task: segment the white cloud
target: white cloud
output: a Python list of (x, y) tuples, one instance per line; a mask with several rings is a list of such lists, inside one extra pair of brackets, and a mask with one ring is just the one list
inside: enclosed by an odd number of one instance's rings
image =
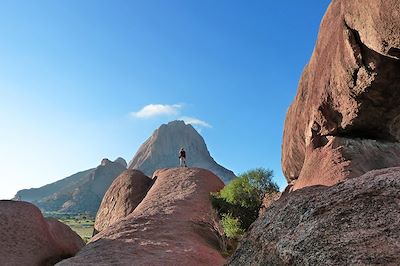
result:
[[(169, 119), (174, 118), (176, 119), (181, 114), (181, 110), (186, 106), (183, 104), (174, 104), (170, 105), (166, 104), (148, 104), (136, 112), (130, 112), (131, 116), (142, 119), (148, 119), (156, 117), (165, 116), (169, 116)], [(182, 116), (176, 120), (183, 120), (186, 124), (190, 124), (196, 127), (197, 131), (202, 129), (199, 127), (213, 128), (210, 124), (204, 121), (197, 118), (186, 116)]]
[(179, 120), (183, 120), (186, 124), (190, 124), (198, 126), (209, 127), (207, 128), (212, 128), (212, 126), (206, 122), (202, 120), (193, 117), (189, 117), (185, 116), (184, 117), (180, 117)]
[(173, 115), (175, 116), (179, 114), (179, 110), (183, 107), (182, 106), (181, 104), (168, 105), (160, 104), (150, 104), (145, 106), (140, 110), (136, 112), (132, 112), (131, 115), (135, 117), (145, 119), (154, 117), (158, 116)]

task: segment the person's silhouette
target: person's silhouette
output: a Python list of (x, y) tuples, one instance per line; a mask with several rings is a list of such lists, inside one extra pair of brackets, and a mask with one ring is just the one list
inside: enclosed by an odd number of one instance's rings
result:
[(180, 166), (181, 167), (187, 167), (186, 160), (186, 153), (184, 149), (185, 148), (181, 148), (179, 152)]

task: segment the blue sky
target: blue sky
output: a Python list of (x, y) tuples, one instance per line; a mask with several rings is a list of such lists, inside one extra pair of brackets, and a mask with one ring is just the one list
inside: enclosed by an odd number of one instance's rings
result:
[[(326, 0), (288, 1), (173, 0), (119, 1), (17, 1), (0, 2), (0, 179), (0, 198), (11, 198), (18, 189), (41, 186), (82, 170), (97, 166), (104, 157), (112, 159), (122, 155), (129, 162), (140, 145), (160, 124), (182, 117), (195, 118), (206, 123), (196, 126), (204, 137), (212, 156), (221, 164), (237, 173), (259, 166), (274, 169), (276, 180), (282, 188), (286, 183), (280, 168), (281, 143), (285, 113), (295, 95), (300, 75), (312, 52), (322, 17), (330, 1)], [(153, 116), (137, 116), (138, 112), (152, 103)]]

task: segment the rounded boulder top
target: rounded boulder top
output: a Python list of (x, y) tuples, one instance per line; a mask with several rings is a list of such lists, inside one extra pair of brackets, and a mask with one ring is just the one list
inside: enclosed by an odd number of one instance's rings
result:
[(157, 170), (153, 177), (153, 184), (142, 201), (129, 215), (109, 226), (95, 236), (89, 244), (76, 256), (60, 263), (60, 265), (221, 265), (225, 264), (225, 259), (221, 254), (221, 239), (217, 221), (210, 202), (210, 192), (216, 192), (223, 188), (224, 184), (218, 177), (208, 170), (197, 168), (171, 168)]
[(143, 199), (152, 184), (152, 180), (141, 172), (142, 171), (128, 169), (121, 173), (113, 182), (105, 194), (102, 201), (96, 216), (96, 219), (94, 228), (96, 233), (102, 231), (107, 227), (125, 217), (131, 213)]

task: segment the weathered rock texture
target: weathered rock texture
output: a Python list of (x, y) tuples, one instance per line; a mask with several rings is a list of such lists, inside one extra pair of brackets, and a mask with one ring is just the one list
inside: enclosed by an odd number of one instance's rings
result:
[(260, 216), (276, 201), (281, 197), (282, 193), (280, 192), (270, 192), (272, 193), (267, 193), (263, 199), (263, 201), (259, 212), (259, 216)]
[(254, 223), (237, 250), (230, 259), (229, 265), (395, 265), (399, 265), (400, 253), (400, 168), (391, 168), (380, 170), (374, 170), (360, 177), (353, 178), (331, 187), (316, 186), (301, 189), (282, 197), (268, 208), (265, 214)]
[(103, 159), (98, 167), (77, 173), (73, 175), (42, 187), (22, 190), (17, 192), (15, 198), (30, 202), (34, 204), (44, 211), (55, 211), (73, 213), (88, 213), (95, 215), (98, 209), (102, 199), (106, 191), (117, 176), (126, 169), (126, 162), (121, 158), (119, 158), (114, 162), (107, 159)]
[(26, 202), (8, 201), (0, 201), (0, 264), (6, 266), (22, 265), (31, 266), (53, 265), (60, 260), (73, 256), (84, 246), (83, 240), (74, 232), (69, 227), (54, 219), (45, 220), (38, 208), (31, 204)]
[(139, 204), (143, 199), (153, 183), (152, 179), (146, 176), (141, 172), (137, 170), (125, 170), (120, 176), (116, 178), (107, 191), (103, 199), (97, 214), (94, 227), (96, 233), (100, 232), (110, 225), (129, 215)]
[(211, 192), (215, 192), (223, 188), (223, 182), (211, 172), (203, 169), (193, 168), (176, 168), (157, 171), (154, 175), (155, 182), (141, 203), (125, 218), (109, 226), (94, 237), (89, 244), (85, 247), (73, 258), (61, 262), (57, 265), (222, 265), (225, 261), (219, 252), (220, 246), (220, 240), (217, 226), (213, 218), (214, 216), (209, 198)]
[[(400, 165), (400, 11), (400, 0), (333, 0), (322, 22), (316, 46), (311, 59), (305, 69), (300, 82), (296, 98), (288, 110), (283, 137), (282, 164), (284, 173), (288, 181), (294, 183), (294, 189), (317, 184), (332, 185), (348, 177), (357, 176), (369, 170)], [(318, 164), (321, 159), (326, 167)], [(329, 166), (329, 171), (322, 170)]]
[(220, 165), (211, 157), (203, 138), (190, 124), (186, 125), (183, 121), (173, 121), (169, 123), (161, 125), (152, 135), (139, 149), (129, 164), (129, 169), (137, 169), (151, 177), (155, 171), (162, 168), (169, 168), (179, 166), (178, 152), (183, 147), (186, 151), (187, 161), (188, 167), (197, 167), (209, 170), (219, 177), (226, 183), (235, 177), (234, 173)]

